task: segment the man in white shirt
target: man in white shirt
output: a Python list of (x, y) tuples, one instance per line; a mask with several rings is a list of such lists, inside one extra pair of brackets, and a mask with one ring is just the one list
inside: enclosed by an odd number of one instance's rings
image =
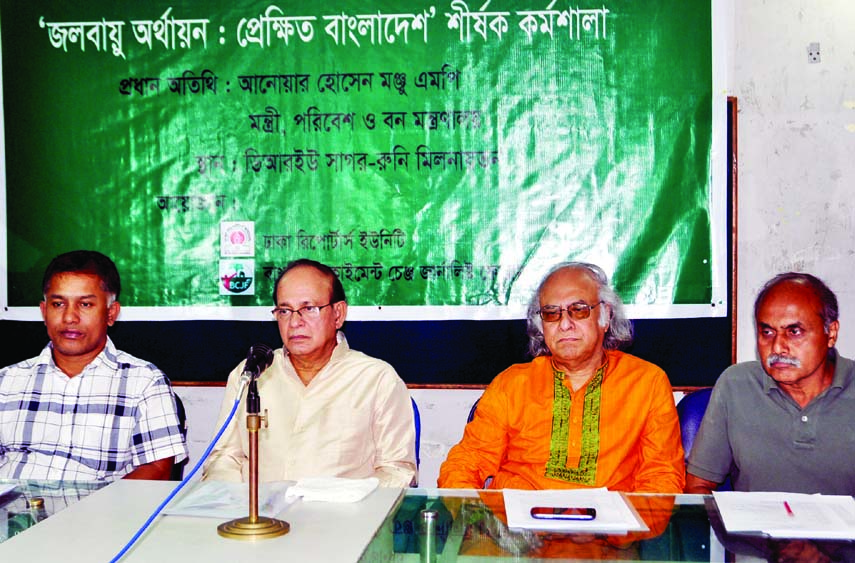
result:
[[(331, 476), (355, 478), (378, 477), (382, 486), (407, 487), (415, 478), (415, 430), (409, 393), (404, 383), (389, 364), (351, 349), (340, 329), (345, 322), (347, 307), (343, 288), (333, 269), (316, 261), (302, 259), (289, 263), (274, 286), (274, 313), (284, 347), (275, 351), (273, 363), (257, 380), (262, 413), (267, 410), (268, 426), (259, 430), (259, 478), (260, 482), (298, 479), (313, 476)], [(246, 405), (242, 404), (205, 465), (203, 478), (230, 481), (248, 480), (248, 435), (246, 429)], [(240, 363), (229, 376), (218, 424), (223, 423), (234, 404), (244, 363)]]

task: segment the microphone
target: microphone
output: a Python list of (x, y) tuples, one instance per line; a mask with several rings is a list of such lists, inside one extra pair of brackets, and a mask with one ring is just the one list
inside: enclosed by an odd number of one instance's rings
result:
[(244, 368), (240, 378), (241, 387), (238, 396), (242, 395), (244, 387), (249, 383), (249, 390), (247, 394), (247, 414), (258, 414), (260, 411), (260, 398), (257, 387), (256, 381), (260, 374), (270, 366), (273, 360), (273, 350), (265, 344), (256, 343), (250, 347), (248, 353)]
[(267, 345), (260, 343), (256, 343), (250, 347), (247, 356), (245, 365), (242, 373), (241, 378), (247, 377), (254, 380), (272, 364), (273, 360), (273, 350)]

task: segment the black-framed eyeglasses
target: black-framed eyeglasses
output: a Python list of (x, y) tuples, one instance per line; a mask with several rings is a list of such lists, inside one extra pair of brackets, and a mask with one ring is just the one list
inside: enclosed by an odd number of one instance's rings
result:
[(537, 312), (544, 322), (556, 322), (561, 320), (563, 311), (567, 311), (570, 318), (574, 320), (583, 320), (589, 318), (592, 310), (603, 303), (603, 300), (593, 305), (580, 301), (571, 304), (564, 308), (558, 306), (550, 305), (544, 306)]
[(322, 306), (312, 305), (306, 306), (296, 309), (292, 309), (285, 307), (276, 307), (271, 312), (277, 320), (287, 320), (291, 318), (292, 313), (297, 313), (302, 319), (313, 320), (319, 318), (321, 310), (334, 304), (335, 303), (331, 302)]

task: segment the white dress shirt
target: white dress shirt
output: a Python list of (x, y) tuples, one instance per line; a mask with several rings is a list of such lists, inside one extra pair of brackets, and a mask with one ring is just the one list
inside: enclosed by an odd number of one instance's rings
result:
[[(405, 384), (389, 364), (349, 348), (343, 333), (339, 332), (337, 345), (327, 365), (306, 385), (300, 379), (284, 349), (275, 350), (273, 363), (258, 379), (262, 416), (267, 409), (268, 427), (259, 430), (259, 481), (264, 482), (326, 476), (357, 478), (378, 477), (382, 486), (408, 487), (415, 477), (415, 430), (410, 396)], [(239, 481), (248, 479), (248, 434), (246, 428), (246, 400), (245, 395), (234, 418), (206, 462), (203, 479)], [(217, 427), (221, 426), (233, 406), (243, 366), (242, 362), (229, 376)]]

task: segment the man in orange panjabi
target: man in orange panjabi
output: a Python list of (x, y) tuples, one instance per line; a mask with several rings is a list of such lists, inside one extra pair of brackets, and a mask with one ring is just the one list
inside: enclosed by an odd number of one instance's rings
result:
[(528, 328), (533, 362), (515, 365), (498, 375), (485, 391), (460, 443), (453, 447), (440, 470), (438, 486), (452, 488), (488, 488), (547, 489), (602, 487), (617, 491), (679, 493), (684, 487), (685, 471), (678, 418), (669, 381), (662, 368), (616, 349), (632, 341), (632, 325), (623, 315), (621, 303), (602, 269), (592, 264), (575, 262), (558, 265), (545, 277), (529, 307)]

